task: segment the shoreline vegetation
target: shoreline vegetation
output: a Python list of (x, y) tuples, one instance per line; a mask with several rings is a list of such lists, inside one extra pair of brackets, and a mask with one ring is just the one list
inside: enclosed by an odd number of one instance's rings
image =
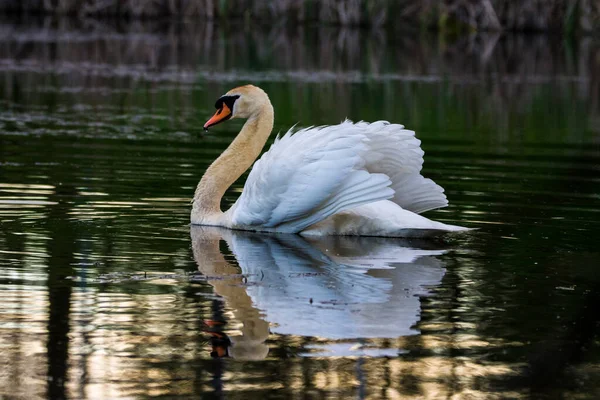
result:
[[(545, 34), (479, 33), (448, 38), (427, 31), (398, 35), (385, 29), (361, 29), (320, 26), (296, 26), (276, 25), (255, 27), (221, 26), (213, 21), (189, 23), (155, 20), (86, 19), (47, 17), (31, 19), (28, 23), (0, 22), (0, 91), (13, 107), (7, 120), (23, 105), (43, 105), (45, 101), (60, 99), (74, 106), (55, 114), (86, 113), (95, 109), (93, 136), (120, 137), (122, 132), (109, 121), (99, 121), (106, 107), (123, 107), (144, 100), (173, 118), (169, 128), (188, 132), (206, 121), (197, 118), (213, 111), (214, 94), (239, 84), (253, 82), (268, 90), (280, 113), (294, 118), (276, 130), (300, 121), (341, 121), (351, 114), (362, 120), (389, 119), (413, 121), (416, 130), (444, 135), (447, 125), (463, 133), (463, 138), (476, 142), (483, 139), (468, 132), (495, 132), (495, 140), (502, 142), (512, 132), (530, 142), (551, 132), (569, 132), (573, 141), (600, 140), (600, 42), (592, 36), (575, 37), (571, 41)], [(144, 137), (151, 134), (142, 118), (131, 130)], [(366, 113), (364, 103), (374, 103), (374, 113)], [(36, 131), (36, 120), (32, 127), (24, 124), (23, 132)], [(556, 136), (551, 142), (565, 144), (565, 137)], [(439, 119), (431, 120), (430, 111), (435, 109)], [(524, 113), (528, 115), (527, 121), (514, 118)], [(200, 111), (181, 115), (179, 110), (195, 110)], [(331, 103), (340, 105), (330, 110)]]
[(315, 23), (348, 26), (385, 26), (414, 25), (451, 34), (477, 31), (562, 32), (569, 34), (577, 32), (598, 32), (600, 28), (600, 1), (594, 0), (388, 0), (165, 0), (0, 0), (0, 13), (15, 15), (67, 15), (83, 17), (118, 17), (134, 19), (174, 18), (185, 19), (237, 19), (262, 21), (270, 23), (278, 22)]

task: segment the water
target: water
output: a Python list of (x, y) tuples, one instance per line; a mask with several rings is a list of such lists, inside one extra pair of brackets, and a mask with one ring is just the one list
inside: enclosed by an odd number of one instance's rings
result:
[[(445, 39), (414, 31), (398, 32), (275, 27), (249, 28), (242, 22), (228, 26), (77, 21), (69, 20), (3, 21), (0, 27), (0, 395), (5, 398), (349, 398), (600, 398), (600, 286), (598, 242), (600, 231), (600, 45), (591, 38), (563, 39), (544, 36), (490, 35)], [(188, 226), (191, 197), (202, 172), (236, 135), (241, 125), (234, 120), (203, 134), (201, 126), (213, 112), (214, 100), (230, 88), (251, 81), (269, 92), (276, 111), (276, 131), (298, 126), (336, 123), (347, 117), (357, 120), (392, 120), (416, 130), (426, 152), (424, 173), (445, 187), (451, 207), (426, 214), (432, 219), (479, 228), (476, 232), (430, 241), (366, 238), (303, 239), (295, 236), (242, 233)], [(226, 194), (225, 207), (232, 203), (242, 189), (243, 178)]]

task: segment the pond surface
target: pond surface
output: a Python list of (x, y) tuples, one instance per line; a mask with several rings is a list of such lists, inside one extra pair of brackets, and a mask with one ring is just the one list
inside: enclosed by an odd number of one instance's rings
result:
[[(229, 26), (126, 23), (122, 25), (99, 21), (33, 20), (0, 24), (0, 398), (230, 398), (235, 399), (296, 398), (600, 398), (600, 44), (587, 37), (570, 40), (544, 36), (487, 35), (445, 39), (415, 31), (340, 30), (324, 28), (249, 27), (242, 22)], [(201, 174), (236, 135), (242, 123), (232, 121), (204, 134), (200, 126), (212, 115), (214, 100), (233, 86), (252, 82), (267, 90), (276, 109), (276, 132), (290, 127), (337, 123), (344, 119), (397, 121), (416, 131), (426, 153), (424, 174), (445, 187), (451, 206), (425, 214), (430, 218), (479, 230), (434, 241), (367, 238), (304, 239), (298, 236), (248, 233), (189, 226), (190, 199)], [(225, 195), (225, 208), (238, 198), (243, 178)]]

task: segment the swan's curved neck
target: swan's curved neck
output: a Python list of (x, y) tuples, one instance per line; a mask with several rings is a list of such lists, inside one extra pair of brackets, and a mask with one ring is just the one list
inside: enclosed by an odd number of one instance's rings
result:
[(234, 140), (222, 154), (212, 163), (203, 176), (196, 189), (193, 201), (192, 218), (192, 223), (202, 223), (213, 224), (222, 214), (220, 207), (221, 200), (226, 190), (249, 168), (259, 155), (273, 129), (274, 113), (271, 103), (267, 101), (256, 113), (247, 120), (240, 132)]

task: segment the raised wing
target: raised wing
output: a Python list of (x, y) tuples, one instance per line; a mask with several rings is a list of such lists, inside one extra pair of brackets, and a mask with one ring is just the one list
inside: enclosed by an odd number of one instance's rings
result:
[[(404, 209), (417, 213), (421, 213), (430, 210), (447, 206), (448, 202), (443, 188), (430, 179), (424, 177), (420, 174), (423, 164), (423, 151), (420, 147), (421, 141), (415, 137), (414, 131), (405, 129), (402, 125), (390, 123), (386, 121), (379, 121), (372, 123), (360, 122), (353, 125), (361, 130), (368, 139), (369, 153), (366, 168), (369, 172), (386, 174), (393, 181), (391, 186), (395, 193), (391, 200), (399, 205)], [(352, 124), (349, 120), (341, 124)]]
[(386, 174), (369, 171), (366, 167), (369, 150), (369, 140), (361, 128), (351, 123), (345, 123), (338, 125), (303, 129), (295, 133), (290, 130), (281, 139), (277, 139), (268, 152), (263, 155), (255, 164), (246, 182), (242, 194), (232, 209), (232, 227), (256, 227), (272, 229), (284, 232), (297, 232), (340, 211), (364, 204), (394, 197), (394, 192), (389, 186), (393, 183)]
[(433, 209), (444, 207), (448, 204), (443, 188), (421, 175), (424, 153), (413, 131), (407, 130), (401, 125), (380, 121), (372, 123), (360, 122), (355, 124), (347, 120), (338, 125), (303, 129), (295, 133), (290, 130), (269, 149), (255, 164), (248, 178), (242, 194), (232, 209), (233, 227), (261, 227), (286, 232), (298, 232), (340, 211), (388, 198), (410, 212), (420, 213)]

